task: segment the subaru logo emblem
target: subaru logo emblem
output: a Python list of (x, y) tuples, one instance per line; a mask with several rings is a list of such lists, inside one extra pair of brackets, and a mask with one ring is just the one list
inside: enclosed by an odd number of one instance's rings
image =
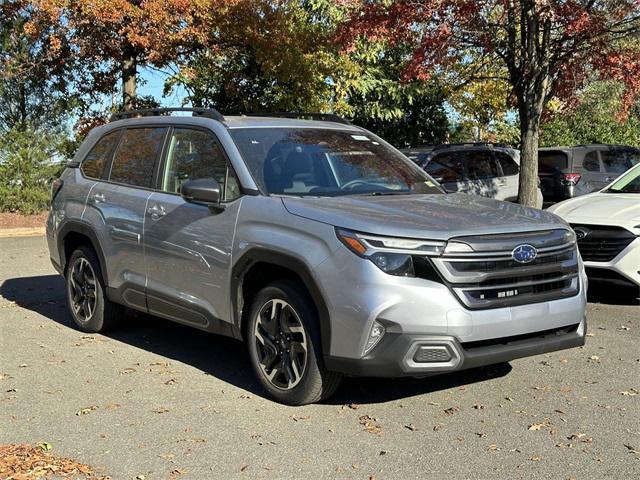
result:
[(529, 263), (535, 260), (538, 254), (537, 249), (531, 245), (527, 244), (521, 244), (514, 248), (512, 252), (512, 256), (513, 260), (519, 263)]

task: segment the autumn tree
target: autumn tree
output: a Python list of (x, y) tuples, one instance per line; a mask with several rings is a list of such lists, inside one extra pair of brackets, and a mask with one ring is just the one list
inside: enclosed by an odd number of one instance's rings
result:
[(121, 79), (124, 109), (135, 107), (138, 69), (142, 66), (154, 66), (159, 67), (178, 61), (185, 51), (200, 47), (200, 32), (214, 22), (219, 12), (234, 2), (221, 0), (34, 0), (33, 4), (40, 12), (40, 16), (65, 29), (62, 44), (69, 45), (74, 57), (85, 63), (85, 72), (92, 81), (85, 83), (84, 88), (101, 93), (112, 93), (117, 81)]
[(347, 48), (359, 39), (383, 40), (392, 44), (396, 42), (413, 42), (414, 48), (411, 61), (405, 72), (406, 78), (428, 78), (436, 72), (456, 72), (452, 81), (484, 80), (488, 68), (496, 65), (505, 71), (519, 117), (522, 158), (519, 192), (519, 202), (526, 205), (536, 205), (537, 151), (542, 117), (549, 100), (554, 97), (566, 99), (573, 97), (594, 72), (601, 78), (614, 78), (625, 86), (621, 102), (621, 116), (627, 112), (640, 92), (640, 50), (635, 42), (629, 40), (637, 37), (640, 31), (640, 3), (636, 0), (403, 0), (392, 1), (347, 0), (351, 7), (350, 17), (339, 37)]

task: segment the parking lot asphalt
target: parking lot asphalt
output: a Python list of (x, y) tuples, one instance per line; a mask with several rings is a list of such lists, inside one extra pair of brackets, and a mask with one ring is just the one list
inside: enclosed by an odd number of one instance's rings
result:
[(266, 399), (253, 378), (243, 344), (141, 314), (128, 313), (121, 328), (105, 335), (87, 335), (75, 330), (67, 313), (63, 279), (51, 268), (44, 238), (0, 238), (0, 444), (50, 442), (54, 453), (88, 464), (114, 479), (301, 478), (435, 478), (504, 479), (522, 478), (587, 479), (640, 478), (640, 308), (632, 295), (601, 286), (588, 308), (589, 336), (585, 347), (527, 358), (482, 369), (429, 378), (391, 380), (346, 378), (335, 396), (321, 404), (295, 408), (283, 406)]

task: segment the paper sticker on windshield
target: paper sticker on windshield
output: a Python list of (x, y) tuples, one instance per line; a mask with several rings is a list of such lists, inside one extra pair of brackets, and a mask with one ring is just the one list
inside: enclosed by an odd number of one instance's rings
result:
[(359, 141), (369, 141), (369, 138), (363, 135), (351, 135), (352, 138)]
[(435, 187), (434, 183), (429, 180), (428, 180), (424, 182), (428, 187)]

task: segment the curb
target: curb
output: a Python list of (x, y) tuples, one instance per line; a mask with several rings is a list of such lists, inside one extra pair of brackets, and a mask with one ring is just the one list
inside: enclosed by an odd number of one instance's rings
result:
[(0, 238), (22, 237), (41, 236), (45, 236), (45, 227), (30, 227), (26, 228), (12, 228), (0, 229)]

